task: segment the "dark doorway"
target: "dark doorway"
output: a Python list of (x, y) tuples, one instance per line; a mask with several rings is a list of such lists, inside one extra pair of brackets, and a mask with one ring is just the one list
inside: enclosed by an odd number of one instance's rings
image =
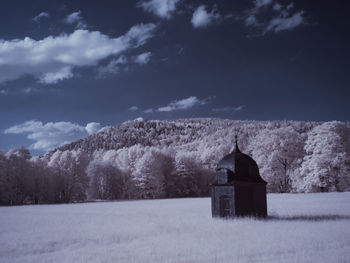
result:
[(220, 197), (220, 217), (229, 217), (230, 215), (230, 200), (229, 196), (225, 195), (221, 196)]

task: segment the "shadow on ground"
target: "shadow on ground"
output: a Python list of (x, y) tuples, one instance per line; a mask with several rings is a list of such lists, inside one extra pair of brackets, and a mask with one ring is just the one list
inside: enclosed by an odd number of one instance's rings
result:
[(286, 221), (326, 221), (345, 220), (350, 220), (350, 216), (348, 215), (303, 215), (287, 216), (271, 215), (266, 218), (266, 220)]

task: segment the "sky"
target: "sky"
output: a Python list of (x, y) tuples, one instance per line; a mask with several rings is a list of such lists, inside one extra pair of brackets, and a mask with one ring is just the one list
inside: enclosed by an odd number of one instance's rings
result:
[(250, 120), (350, 121), (349, 89), (350, 77), (350, 26), (347, 1), (257, 0), (137, 0), (70, 1), (58, 0), (34, 0), (30, 1), (2, 0), (0, 11), (0, 111), (0, 149), (6, 151), (15, 147), (25, 146), (34, 154), (41, 154), (48, 150), (100, 131), (107, 127), (137, 119), (168, 119), (210, 117)]

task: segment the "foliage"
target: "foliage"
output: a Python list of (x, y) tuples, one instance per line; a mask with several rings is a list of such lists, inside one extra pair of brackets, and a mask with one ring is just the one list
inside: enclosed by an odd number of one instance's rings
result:
[(209, 196), (211, 183), (218, 161), (232, 150), (236, 134), (240, 149), (254, 158), (259, 166), (261, 175), (268, 183), (268, 191), (273, 192), (298, 192), (343, 191), (350, 190), (350, 127), (348, 123), (336, 122), (317, 123), (313, 122), (278, 121), (240, 121), (216, 119), (187, 119), (171, 121), (134, 121), (121, 124), (50, 152), (41, 157), (31, 157), (26, 148), (13, 149), (6, 153), (0, 153), (0, 205), (6, 205), (48, 203), (62, 203), (79, 202), (91, 199), (115, 200), (120, 199)]

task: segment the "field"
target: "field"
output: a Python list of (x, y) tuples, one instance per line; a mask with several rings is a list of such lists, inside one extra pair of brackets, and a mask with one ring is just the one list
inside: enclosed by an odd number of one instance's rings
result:
[(350, 193), (322, 193), (318, 194), (268, 194), (268, 210), (269, 216), (265, 221), (246, 218), (231, 220), (211, 219), (210, 198), (148, 200), (55, 205), (20, 206), (16, 207), (0, 207), (0, 259), (1, 263), (10, 262), (151, 262), (313, 262), (350, 262)]

